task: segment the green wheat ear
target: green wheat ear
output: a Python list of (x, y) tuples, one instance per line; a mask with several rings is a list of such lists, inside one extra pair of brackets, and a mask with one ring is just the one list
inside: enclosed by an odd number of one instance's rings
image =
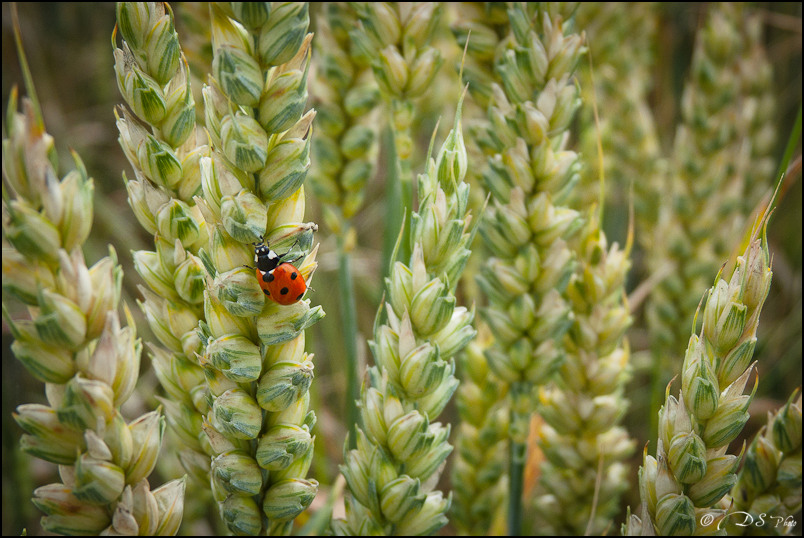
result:
[(705, 22), (697, 33), (690, 74), (681, 99), (682, 121), (675, 138), (667, 183), (672, 201), (659, 207), (659, 220), (648, 243), (648, 262), (651, 273), (668, 275), (652, 294), (646, 308), (646, 317), (651, 335), (654, 359), (651, 417), (654, 422), (665, 385), (672, 376), (668, 350), (687, 338), (686, 330), (693, 318), (699, 299), (697, 291), (706, 287), (712, 275), (731, 251), (734, 237), (739, 236), (747, 224), (749, 214), (769, 185), (773, 169), (773, 128), (768, 127), (773, 108), (771, 67), (763, 50), (760, 17), (741, 4), (717, 3), (710, 6)]
[(769, 290), (772, 276), (765, 230), (766, 216), (742, 255), (738, 257), (735, 266), (727, 280), (719, 278), (698, 310), (703, 322), (700, 332), (691, 336), (682, 368), (679, 398), (670, 395), (669, 384), (659, 416), (659, 439), (655, 458), (649, 455), (646, 448), (639, 476), (642, 505), (640, 517), (632, 514), (622, 530), (629, 535), (644, 531), (665, 534), (676, 532), (691, 533), (702, 529), (702, 516), (707, 513), (716, 524), (726, 517), (730, 502), (726, 497), (737, 481), (736, 471), (745, 448), (737, 455), (727, 454), (727, 446), (738, 436), (749, 417), (748, 408), (757, 387), (758, 377), (749, 395), (743, 393), (754, 369), (752, 360), (760, 314)]
[[(421, 203), (411, 225), (413, 250), (408, 263), (394, 262), (386, 283), (386, 300), (378, 312), (371, 347), (375, 360), (362, 391), (360, 408), (362, 427), (357, 429), (356, 449), (345, 448), (345, 463), (340, 467), (351, 494), (347, 500), (346, 519), (333, 521), (333, 531), (339, 535), (391, 534), (400, 535), (432, 534), (446, 524), (451, 497), (433, 489), (452, 447), (447, 441), (451, 426), (435, 422), (457, 387), (453, 357), (474, 337), (473, 312), (455, 303), (454, 287), (470, 253), (468, 248), (474, 233), (467, 210), (469, 187), (464, 181), (467, 163), (458, 111), (455, 125), (435, 158), (429, 159), (426, 170), (418, 179)], [(400, 231), (397, 247), (403, 237)]]
[[(23, 451), (60, 466), (61, 482), (36, 488), (32, 502), (45, 513), (40, 525), (50, 532), (69, 535), (116, 534), (175, 535), (183, 517), (185, 478), (174, 480), (151, 492), (147, 478), (156, 464), (165, 424), (161, 411), (153, 411), (127, 423), (119, 410), (134, 390), (139, 372), (141, 346), (130, 311), (125, 306), (126, 326), (121, 326), (118, 311), (123, 273), (114, 250), (88, 269), (82, 248), (91, 230), (93, 214), (93, 184), (79, 156), (73, 152), (75, 169), (58, 179), (53, 139), (46, 131), (20, 40), (19, 26), (14, 13), (18, 49), (31, 99), (22, 101), (23, 113), (17, 112), (17, 89), (11, 91), (7, 120), (7, 137), (3, 141), (3, 171), (10, 190), (4, 188), (3, 213), (4, 236), (3, 275), (3, 314), (14, 337), (12, 351), (32, 375), (47, 385), (46, 404), (21, 404), (12, 416), (25, 433), (19, 442)], [(31, 319), (11, 319), (5, 300), (12, 296), (30, 306)]]
[(146, 283), (137, 287), (143, 297), (138, 302), (157, 341), (148, 343), (149, 357), (166, 396), (159, 399), (165, 410), (170, 432), (169, 442), (176, 447), (177, 459), (196, 485), (208, 485), (210, 451), (199, 440), (202, 418), (208, 407), (204, 397), (204, 375), (196, 357), (201, 350), (196, 328), (203, 319), (203, 293), (206, 277), (199, 250), (207, 242), (208, 232), (193, 197), (200, 192), (199, 161), (210, 152), (208, 146), (197, 142), (195, 126), (196, 111), (190, 84), (188, 67), (183, 57), (174, 24), (173, 13), (166, 4), (133, 2), (116, 4), (117, 25), (112, 35), (116, 77), (119, 89), (128, 107), (119, 106), (115, 111), (120, 145), (134, 171), (132, 180), (123, 174), (129, 205), (141, 226), (154, 237), (153, 249), (132, 252), (135, 269)]
[(479, 321), (477, 338), (470, 343), (458, 360), (458, 370), (461, 376), (456, 398), (456, 405), (460, 419), (455, 439), (456, 451), (453, 461), (452, 479), (454, 496), (452, 522), (468, 534), (491, 534), (495, 521), (500, 519), (500, 512), (505, 508), (508, 483), (507, 468), (509, 413), (507, 402), (508, 384), (501, 381), (491, 372), (484, 353), (494, 340), (487, 326)]
[(540, 434), (540, 444), (546, 460), (542, 466), (539, 486), (543, 494), (536, 499), (536, 508), (546, 524), (558, 534), (602, 534), (617, 514), (620, 497), (627, 487), (627, 457), (633, 452), (634, 442), (619, 424), (628, 404), (624, 388), (630, 376), (628, 343), (623, 336), (632, 321), (625, 298), (625, 280), (630, 264), (629, 259), (630, 247), (622, 251), (616, 243), (609, 247), (605, 234), (599, 227), (599, 217), (591, 210), (585, 226), (573, 244), (579, 262), (566, 290), (573, 314), (572, 325), (564, 338), (565, 361), (559, 368), (556, 383), (539, 389), (538, 411), (544, 422)]
[(344, 3), (328, 3), (325, 8), (326, 16), (319, 19), (315, 51), (319, 64), (312, 88), (318, 115), (318, 131), (313, 143), (313, 163), (310, 175), (312, 190), (322, 204), (324, 222), (336, 238), (338, 262), (339, 305), (343, 332), (346, 369), (346, 404), (345, 421), (349, 428), (350, 448), (354, 448), (356, 437), (354, 427), (358, 423), (357, 401), (359, 397), (359, 378), (357, 310), (351, 267), (353, 252), (357, 243), (357, 234), (353, 222), (362, 206), (368, 181), (375, 176), (378, 153), (378, 120), (381, 96), (366, 58), (361, 56), (354, 48), (348, 32), (357, 22), (356, 12)]
[(567, 148), (569, 125), (579, 105), (578, 92), (571, 79), (584, 49), (582, 37), (572, 30), (571, 13), (558, 6), (514, 4), (508, 11), (509, 33), (504, 50), (495, 55), (495, 76), (487, 122), (479, 126), (477, 140), (486, 157), (482, 178), (492, 198), (479, 231), (490, 253), (477, 282), (490, 303), (480, 312), (496, 340), (485, 352), (491, 371), (511, 387), (508, 393), (510, 414), (509, 533), (519, 534), (522, 520), (521, 499), (529, 417), (536, 406), (533, 388), (548, 382), (564, 360), (560, 342), (572, 323), (570, 304), (565, 293), (576, 262), (568, 242), (583, 224), (581, 214), (565, 205), (579, 177), (578, 155)]
[[(456, 451), (452, 461), (453, 501), (451, 522), (464, 534), (486, 535), (502, 527), (508, 487), (507, 463), (509, 427), (508, 384), (493, 373), (484, 354), (494, 342), (489, 326), (478, 320), (478, 337), (470, 343), (458, 359), (457, 368), (460, 383), (456, 396), (456, 404), (460, 419), (455, 438)], [(496, 78), (494, 66), (495, 55), (505, 49), (505, 38), (509, 31), (508, 7), (502, 3), (461, 2), (447, 5), (453, 11), (451, 30), (458, 45), (465, 52), (456, 68), (469, 92), (463, 114), (469, 135), (466, 140), (469, 163), (484, 163), (483, 125), (492, 93), (492, 85)], [(476, 255), (469, 258), (461, 283), (464, 296), (482, 301), (477, 275), (488, 254), (480, 240), (472, 247)], [(483, 166), (469, 166), (466, 181), (472, 185), (470, 207), (483, 209), (477, 213), (484, 216), (490, 197), (482, 187)]]
[(210, 469), (212, 490), (223, 522), (235, 534), (290, 534), (295, 520), (310, 504), (318, 493), (318, 481), (306, 477), (313, 459), (315, 414), (310, 408), (310, 386), (314, 377), (313, 355), (305, 351), (306, 329), (324, 317), (324, 311), (307, 297), (283, 307), (265, 296), (249, 266), (254, 258), (254, 242), (264, 239), (271, 245), (299, 242), (306, 254), (296, 266), (309, 285), (316, 268), (317, 246), (312, 247), (316, 223), (304, 222), (305, 206), (304, 182), (311, 164), (310, 151), (315, 111), (305, 111), (312, 42), (307, 3), (224, 4), (210, 5), (213, 52), (212, 71), (203, 89), (205, 122), (211, 145), (209, 154), (199, 160), (201, 191), (195, 199), (209, 236), (201, 254), (207, 273), (202, 302), (206, 322), (199, 327), (200, 348), (197, 360), (203, 369), (209, 405), (202, 419), (203, 439), (213, 453)]
[[(359, 23), (349, 30), (352, 46), (358, 56), (364, 58), (370, 65), (383, 100), (393, 141), (393, 164), (389, 167), (386, 203), (388, 230), (384, 235), (383, 252), (383, 269), (389, 265), (393, 238), (403, 221), (407, 222), (413, 207), (414, 179), (412, 164), (414, 145), (412, 126), (417, 117), (417, 103), (430, 89), (443, 60), (440, 50), (432, 45), (443, 9), (441, 2), (398, 3), (377, 2), (350, 2)], [(402, 260), (407, 260), (411, 253), (412, 242), (406, 229), (399, 253)]]
[[(733, 501), (731, 512), (747, 512), (758, 522), (764, 513), (773, 515), (772, 522), (781, 521), (790, 522), (789, 517), (801, 511), (802, 399), (800, 388), (795, 390), (788, 400), (787, 404), (775, 412), (768, 412), (767, 422), (756, 436), (746, 452), (743, 466), (737, 477), (737, 481), (730, 494)], [(736, 515), (729, 518), (728, 532), (732, 535), (745, 533), (745, 528), (736, 524), (740, 519)]]
[[(657, 128), (649, 102), (650, 95), (654, 88), (654, 77), (658, 54), (659, 5), (654, 3), (590, 3), (579, 3), (575, 21), (586, 33), (590, 55), (579, 67), (579, 81), (584, 104), (580, 115), (583, 125), (580, 131), (580, 153), (588, 157), (579, 188), (575, 191), (580, 207), (587, 207), (598, 200), (600, 193), (599, 183), (602, 171), (606, 181), (605, 206), (612, 204), (621, 207), (629, 204), (629, 193), (633, 192), (636, 239), (648, 249), (652, 236), (642, 232), (655, 229), (667, 163), (661, 153)], [(598, 164), (598, 137), (602, 154), (602, 163)], [(599, 128), (596, 124), (593, 106), (598, 110)]]
[[(325, 315), (319, 306), (311, 308), (307, 299), (284, 308), (266, 299), (248, 265), (254, 256), (252, 243), (264, 237), (273, 244), (298, 235), (308, 251), (316, 225), (304, 222), (304, 181), (308, 167), (314, 112), (304, 113), (312, 36), (305, 31), (310, 20), (306, 4), (211, 5), (212, 72), (203, 90), (207, 145), (195, 146), (194, 111), (188, 73), (172, 23), (160, 4), (119, 4), (118, 25), (125, 42), (115, 53), (119, 85), (138, 121), (124, 111), (118, 121), (123, 148), (135, 168), (137, 180), (127, 182), (131, 206), (143, 226), (155, 235), (156, 252), (135, 253), (135, 263), (151, 290), (142, 289), (146, 316), (164, 348), (152, 348), (157, 372), (171, 399), (164, 400), (175, 432), (187, 447), (179, 453), (181, 462), (204, 482), (210, 482), (223, 521), (235, 533), (289, 533), (294, 518), (310, 504), (317, 490), (317, 481), (304, 479), (312, 458), (314, 413), (308, 410), (308, 389), (313, 376), (312, 356), (304, 353), (304, 330)], [(189, 134), (173, 137), (164, 124), (172, 106), (181, 106)], [(315, 269), (316, 247), (297, 266), (308, 283)], [(172, 70), (155, 59), (154, 50)], [(141, 121), (151, 125), (151, 133), (141, 127)]]

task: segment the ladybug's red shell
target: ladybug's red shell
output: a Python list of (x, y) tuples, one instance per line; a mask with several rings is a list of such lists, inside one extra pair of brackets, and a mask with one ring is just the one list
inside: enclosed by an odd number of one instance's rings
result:
[(301, 300), (306, 290), (306, 284), (303, 277), (297, 268), (289, 263), (285, 262), (280, 264), (270, 271), (261, 271), (258, 267), (256, 271), (257, 277), (264, 294), (279, 304), (284, 305), (289, 305)]

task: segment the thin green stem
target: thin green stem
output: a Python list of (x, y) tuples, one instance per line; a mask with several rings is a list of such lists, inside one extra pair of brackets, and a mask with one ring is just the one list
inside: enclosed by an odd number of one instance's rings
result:
[(380, 273), (382, 278), (387, 277), (391, 263), (391, 257), (402, 222), (402, 216), (401, 187), (399, 183), (399, 172), (396, 165), (397, 161), (393, 128), (389, 126), (384, 133), (384, 145), (388, 150), (385, 169), (387, 170), (386, 184), (387, 186), (385, 199), (386, 203), (385, 219), (385, 232), (383, 236), (382, 264)]
[(410, 232), (411, 214), (413, 210), (414, 189), (413, 174), (411, 163), (413, 147), (411, 125), (416, 114), (412, 101), (408, 99), (395, 99), (391, 105), (391, 121), (395, 153), (395, 168), (400, 197), (398, 210), (402, 213), (402, 223), (406, 223), (403, 232), (403, 237), (399, 253), (400, 259), (406, 263), (410, 260), (411, 250)]
[(345, 234), (340, 234), (337, 239), (337, 249), (338, 253), (340, 305), (346, 356), (346, 423), (349, 429), (349, 449), (356, 448), (356, 428), (359, 417), (356, 401), (359, 397), (359, 382), (358, 371), (356, 305), (350, 267), (350, 259), (345, 244)]
[(390, 259), (398, 232), (404, 223), (408, 223), (402, 231), (402, 238), (397, 259), (409, 263), (411, 251), (410, 236), (410, 216), (413, 209), (413, 195), (414, 187), (411, 160), (411, 133), (410, 122), (414, 113), (412, 103), (407, 100), (393, 100), (389, 109), (389, 159), (388, 170), (394, 175), (387, 178), (389, 186), (386, 207), (387, 230), (393, 231), (384, 235), (383, 254), (383, 276), (386, 276), (394, 260)]
[(521, 536), (522, 520), (522, 502), (525, 466), (527, 457), (527, 444), (529, 425), (529, 414), (521, 411), (528, 408), (528, 395), (531, 387), (529, 383), (519, 381), (512, 384), (510, 394), (511, 402), (509, 452), (509, 484), (508, 507), (508, 528), (509, 536)]
[(666, 361), (663, 354), (654, 354), (653, 365), (651, 371), (651, 381), (648, 422), (650, 429), (649, 434), (651, 439), (655, 439), (658, 431), (658, 412), (664, 400), (664, 393), (662, 383), (663, 373), (667, 368)]
[[(410, 247), (410, 219), (413, 201), (413, 174), (411, 166), (410, 159), (397, 159), (396, 163), (401, 202), (400, 209), (403, 213), (403, 222), (409, 224), (404, 228), (403, 235), (403, 240), (400, 249), (400, 256), (403, 261), (409, 261), (411, 252)], [(409, 132), (404, 135), (409, 137)]]
[[(3, 435), (2, 440), (3, 451), (7, 456), (3, 458), (2, 470), (4, 480), (8, 480), (8, 484), (15, 484), (19, 495), (7, 495), (7, 504), (4, 511), (4, 519), (8, 513), (8, 518), (4, 524), (8, 524), (9, 528), (22, 528), (31, 516), (32, 509), (29, 500), (34, 487), (30, 467), (30, 461), (21, 450), (17, 441), (17, 437), (10, 413), (5, 413), (2, 422)], [(12, 371), (16, 365), (9, 361), (3, 361), (3, 386), (2, 397), (4, 409), (11, 409), (21, 399), (19, 393), (20, 386), (13, 381)]]
[(522, 516), (522, 496), (524, 480), (524, 473), (527, 447), (526, 443), (517, 442), (511, 439), (509, 443), (510, 447), (509, 472), (509, 493), (508, 516), (508, 536), (517, 536), (521, 535)]

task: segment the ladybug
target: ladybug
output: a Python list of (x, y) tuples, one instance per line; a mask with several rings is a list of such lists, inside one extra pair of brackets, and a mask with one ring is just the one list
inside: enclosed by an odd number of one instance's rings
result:
[(263, 293), (275, 302), (282, 305), (289, 305), (301, 300), (307, 288), (304, 278), (298, 269), (291, 263), (281, 261), (286, 255), (280, 256), (267, 245), (264, 241), (259, 244), (255, 243), (255, 251), (256, 275)]

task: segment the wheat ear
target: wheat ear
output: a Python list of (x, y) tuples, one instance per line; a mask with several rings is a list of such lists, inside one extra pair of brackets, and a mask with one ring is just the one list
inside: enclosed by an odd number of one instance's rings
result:
[[(347, 500), (346, 519), (333, 522), (333, 530), (339, 535), (358, 534), (415, 535), (432, 534), (446, 524), (450, 498), (434, 488), (452, 446), (446, 441), (451, 427), (435, 421), (459, 384), (454, 376), (454, 356), (474, 337), (473, 312), (456, 305), (455, 287), (470, 253), (468, 249), (474, 231), (467, 210), (469, 188), (463, 181), (468, 166), (458, 111), (455, 124), (435, 160), (429, 159), (425, 173), (418, 176), (421, 203), (411, 225), (412, 254), (408, 264), (395, 262), (386, 283), (387, 298), (377, 315), (371, 347), (376, 363), (369, 371), (361, 396), (362, 429), (358, 429), (356, 449), (347, 451), (341, 469), (351, 493)], [(386, 321), (381, 323), (383, 310)]]
[(211, 484), (222, 518), (231, 532), (238, 534), (289, 534), (295, 518), (309, 506), (318, 491), (318, 481), (305, 478), (313, 458), (315, 414), (309, 407), (309, 388), (314, 376), (313, 356), (305, 352), (305, 329), (325, 316), (322, 309), (305, 298), (284, 306), (266, 297), (254, 273), (254, 244), (264, 240), (282, 256), (292, 249), (300, 260), (295, 266), (308, 284), (317, 266), (312, 234), (317, 225), (303, 222), (305, 203), (303, 183), (310, 165), (309, 153), (314, 111), (305, 112), (312, 34), (308, 34), (308, 5), (303, 3), (211, 4), (213, 53), (212, 72), (203, 90), (206, 127), (211, 143), (211, 154), (200, 161), (202, 193), (195, 198), (209, 231), (209, 240), (200, 255), (208, 275), (203, 295), (204, 320), (199, 329), (202, 346), (198, 359), (206, 377), (210, 407), (203, 420), (204, 438), (212, 449)]
[(750, 394), (743, 394), (754, 369), (752, 359), (760, 313), (769, 290), (772, 276), (764, 227), (760, 237), (753, 238), (737, 262), (728, 280), (718, 278), (708, 295), (701, 311), (703, 322), (700, 332), (690, 337), (681, 373), (681, 390), (677, 399), (670, 394), (671, 384), (667, 388), (664, 403), (659, 413), (659, 435), (655, 458), (649, 455), (646, 446), (639, 474), (640, 495), (642, 503), (638, 514), (630, 515), (622, 532), (631, 535), (652, 531), (665, 535), (713, 531), (727, 515), (728, 502), (723, 498), (731, 491), (737, 480), (736, 472), (745, 447), (736, 455), (728, 454), (728, 446), (740, 433), (749, 417), (748, 408), (758, 384), (756, 377)]
[[(23, 113), (18, 113), (16, 89), (11, 93), (6, 128), (9, 137), (3, 140), (3, 173), (14, 198), (3, 201), (3, 312), (15, 339), (11, 349), (31, 374), (45, 383), (46, 404), (25, 404), (18, 407), (13, 418), (26, 433), (21, 437), (21, 450), (58, 465), (61, 482), (35, 489), (33, 503), (45, 513), (40, 525), (50, 532), (72, 535), (119, 534), (175, 535), (182, 518), (185, 479), (175, 480), (152, 492), (147, 478), (155, 466), (166, 422), (157, 410), (127, 423), (119, 409), (134, 391), (139, 371), (141, 347), (130, 312), (126, 309), (126, 326), (121, 327), (117, 311), (123, 274), (114, 251), (87, 269), (82, 249), (92, 227), (94, 185), (77, 153), (72, 153), (76, 168), (58, 180), (53, 138), (46, 132), (37, 99), (23, 101)], [(6, 309), (6, 296), (14, 296), (27, 305), (31, 320), (13, 320)]]

